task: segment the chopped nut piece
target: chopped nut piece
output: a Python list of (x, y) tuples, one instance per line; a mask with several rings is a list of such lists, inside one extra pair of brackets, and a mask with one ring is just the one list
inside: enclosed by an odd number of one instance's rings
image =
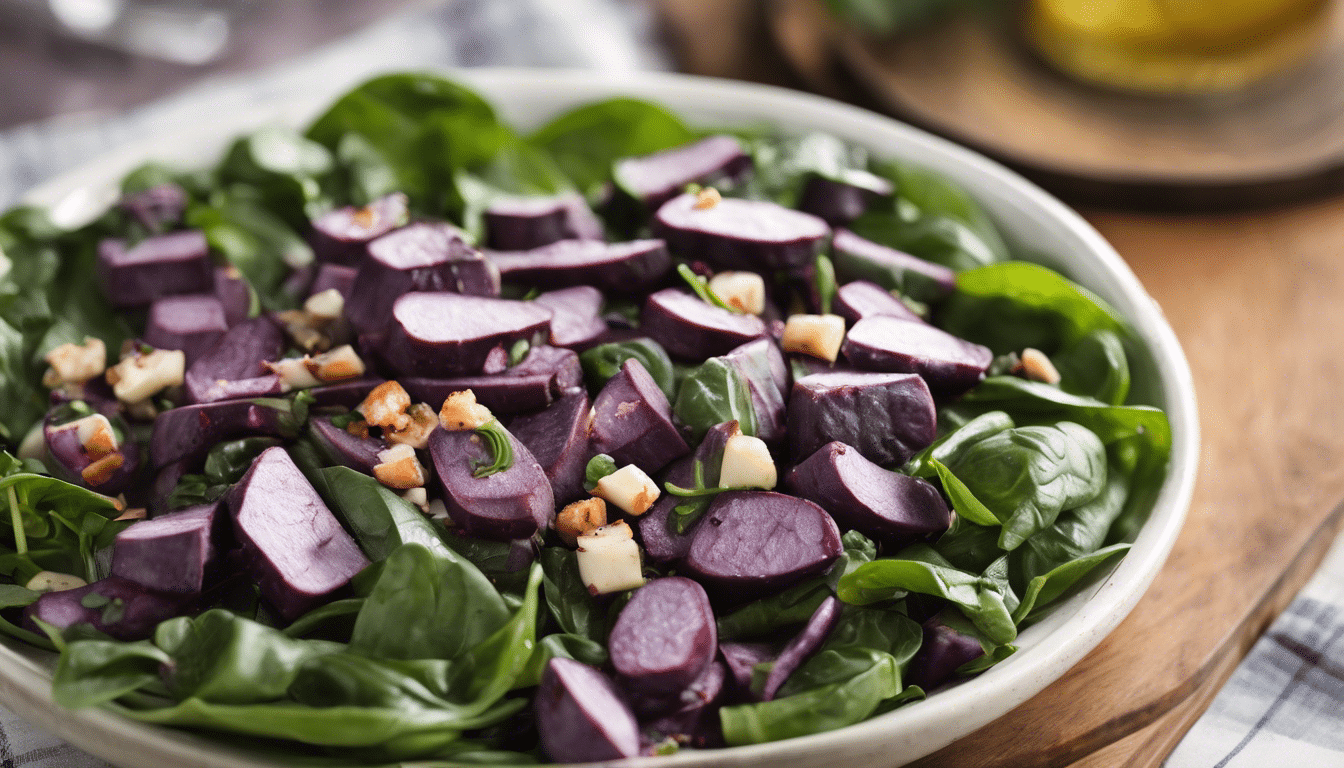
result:
[(43, 384), (49, 388), (55, 388), (67, 384), (81, 384), (102, 374), (106, 369), (106, 350), (103, 340), (92, 337), (86, 337), (83, 345), (68, 343), (60, 345), (47, 354), (44, 359), (51, 367), (43, 379)]
[(116, 521), (133, 521), (146, 519), (148, 515), (146, 508), (127, 508), (122, 514), (115, 518)]
[(344, 297), (337, 288), (330, 288), (309, 297), (304, 304), (304, 311), (313, 317), (325, 320), (334, 320), (342, 317), (344, 310)]
[(728, 305), (747, 313), (758, 315), (764, 311), (765, 303), (765, 285), (762, 276), (752, 272), (743, 272), (727, 271), (716, 274), (709, 282), (708, 287), (715, 295)]
[(843, 318), (837, 315), (818, 315), (796, 314), (788, 318), (780, 344), (786, 352), (796, 352), (810, 355), (831, 362), (836, 360), (845, 335), (845, 323)]
[(77, 437), (86, 454), (91, 458), (96, 460), (117, 451), (119, 447), (117, 438), (110, 422), (104, 414), (93, 414), (65, 425), (64, 427), (77, 430)]
[(318, 379), (324, 382), (331, 382), (354, 378), (364, 375), (366, 368), (362, 360), (350, 345), (343, 345), (311, 359), (305, 358), (309, 372)]
[(379, 464), (373, 468), (374, 477), (385, 486), (400, 490), (404, 490), (423, 486), (425, 482), (425, 471), (418, 459), (413, 448), (408, 445), (398, 445), (378, 453)]
[(360, 420), (353, 420), (346, 427), (346, 432), (361, 439), (365, 439), (370, 437), (369, 425), (366, 421)]
[(601, 527), (577, 538), (577, 560), (581, 579), (592, 595), (606, 594), (638, 588), (646, 582), (643, 575), (639, 548), (628, 525), (623, 520), (613, 524)]
[(332, 341), (325, 331), (330, 321), (301, 310), (291, 310), (279, 313), (275, 316), (284, 326), (286, 332), (299, 347), (309, 352), (320, 352), (330, 348)]
[(696, 194), (696, 201), (692, 207), (698, 210), (704, 210), (713, 208), (721, 202), (722, 198), (718, 190), (712, 187), (704, 187)]
[(385, 436), (390, 443), (397, 444), (405, 444), (421, 450), (426, 449), (430, 433), (439, 425), (439, 419), (432, 407), (424, 403), (416, 403), (409, 408), (407, 414), (410, 418), (410, 423), (405, 429), (387, 432)]
[(75, 575), (51, 571), (41, 571), (36, 574), (25, 584), (25, 588), (35, 592), (44, 593), (64, 591), (87, 586), (87, 581)]
[(308, 366), (309, 360), (307, 356), (301, 358), (288, 358), (273, 362), (265, 362), (264, 366), (279, 377), (282, 391), (287, 392), (295, 390), (306, 389), (321, 385), (321, 381), (313, 375)]
[(725, 445), (721, 467), (719, 485), (725, 487), (740, 487), (759, 488), (767, 490), (773, 489), (777, 483), (777, 470), (765, 442), (754, 436), (738, 435), (729, 439)]
[(150, 399), (145, 399), (137, 402), (124, 404), (125, 412), (128, 417), (134, 420), (141, 421), (153, 421), (158, 415), (159, 411), (157, 406)]
[(125, 457), (120, 453), (109, 453), (85, 467), (81, 472), (82, 479), (91, 486), (101, 485), (109, 481), (115, 473), (125, 463)]
[(450, 394), (445, 400), (439, 412), (440, 425), (447, 431), (465, 431), (477, 429), (495, 418), (488, 408), (477, 403), (474, 393), (470, 389)]
[(185, 372), (185, 354), (180, 350), (166, 350), (158, 349), (142, 355), (136, 349), (107, 371), (106, 377), (119, 401), (130, 404), (142, 401), (168, 387), (179, 386), (183, 383)]
[(361, 413), (368, 424), (395, 431), (404, 429), (410, 424), (411, 418), (405, 412), (411, 405), (411, 397), (397, 381), (387, 381), (373, 389), (357, 409)]
[(1021, 369), (1027, 379), (1052, 385), (1056, 385), (1061, 381), (1061, 376), (1049, 357), (1039, 350), (1032, 348), (1025, 348), (1021, 354)]
[(555, 530), (562, 541), (569, 546), (577, 546), (577, 537), (585, 535), (607, 524), (606, 502), (600, 498), (590, 498), (569, 504), (558, 513), (555, 523)]
[(426, 489), (422, 487), (416, 487), (407, 490), (400, 494), (403, 499), (415, 506), (424, 514), (429, 514), (429, 501)]
[(629, 464), (600, 479), (592, 491), (594, 496), (605, 500), (631, 515), (639, 516), (647, 512), (660, 495), (659, 486), (637, 465)]

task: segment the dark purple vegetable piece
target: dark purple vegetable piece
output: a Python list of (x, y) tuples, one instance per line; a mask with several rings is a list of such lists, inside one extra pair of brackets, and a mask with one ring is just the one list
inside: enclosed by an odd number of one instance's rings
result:
[(540, 294), (534, 301), (552, 311), (550, 331), (550, 344), (557, 347), (581, 347), (590, 345), (607, 331), (607, 327), (601, 316), (603, 296), (599, 290), (591, 286), (578, 286)]
[(274, 409), (248, 400), (231, 400), (178, 407), (161, 413), (154, 422), (150, 442), (151, 465), (158, 470), (176, 462), (201, 458), (217, 443), (236, 438), (251, 436), (282, 437), (286, 427), (281, 421), (289, 416)]
[(610, 760), (638, 756), (640, 747), (638, 726), (634, 715), (610, 680), (600, 671), (575, 660), (557, 657), (547, 663), (534, 704), (538, 731), (544, 750), (553, 761), (562, 763)]
[(379, 377), (362, 377), (317, 387), (307, 390), (312, 399), (311, 408), (333, 407), (338, 406), (353, 410), (358, 407), (372, 390), (386, 381)]
[(608, 638), (611, 662), (625, 690), (631, 693), (637, 709), (649, 713), (676, 708), (678, 694), (696, 681), (713, 660), (717, 651), (717, 628), (708, 596), (701, 585), (685, 577), (667, 577), (652, 580), (635, 591), (616, 619)]
[(570, 350), (546, 346), (534, 346), (520, 363), (498, 374), (434, 379), (416, 377), (400, 379), (401, 383), (414, 400), (427, 403), (437, 408), (453, 392), (471, 389), (479, 402), (499, 416), (533, 411), (547, 407), (564, 393), (582, 384), (582, 370), (577, 354)]
[[(54, 422), (54, 409), (43, 422), (43, 434), (51, 471), (53, 475), (68, 482), (108, 495), (115, 495), (127, 490), (132, 484), (141, 465), (141, 452), (125, 421), (115, 412), (108, 418), (115, 431), (119, 432), (117, 452), (121, 457), (119, 465), (116, 459), (93, 458), (86, 450), (78, 435), (78, 427), (72, 422), (59, 425)], [(94, 467), (98, 460), (104, 460), (104, 464)]]
[(694, 182), (709, 185), (725, 182), (733, 185), (749, 174), (753, 166), (751, 158), (736, 138), (724, 135), (716, 135), (688, 144), (648, 155), (620, 160), (614, 165), (613, 178), (622, 191), (651, 210), (680, 193), (686, 185)]
[(888, 288), (901, 290), (902, 294), (920, 301), (935, 302), (950, 295), (956, 288), (956, 274), (950, 267), (930, 262), (859, 236), (848, 230), (840, 229), (835, 232), (831, 245), (840, 279), (870, 279)]
[(588, 455), (587, 448), (589, 405), (589, 399), (584, 389), (576, 388), (562, 396), (553, 404), (543, 410), (517, 417), (509, 425), (510, 432), (527, 447), (542, 468), (551, 484), (555, 505), (564, 505), (582, 498), (585, 494), (583, 486)]
[(936, 413), (932, 395), (923, 378), (913, 374), (892, 374), (835, 372), (810, 375), (795, 381), (788, 405), (789, 438), (794, 459), (800, 462), (834, 439), (853, 447), (866, 458), (882, 466), (892, 467), (901, 465), (936, 438)]
[(730, 642), (720, 644), (719, 650), (729, 672), (731, 683), (731, 693), (734, 698), (741, 701), (756, 700), (756, 696), (750, 691), (755, 666), (760, 663), (773, 661), (779, 655), (776, 647), (763, 643), (750, 643)]
[(316, 417), (310, 420), (311, 433), (325, 457), (329, 462), (350, 468), (363, 473), (372, 475), (374, 467), (379, 464), (378, 454), (389, 446), (381, 439), (371, 437), (361, 438), (332, 423), (331, 419), (326, 417)]
[(923, 623), (923, 638), (921, 646), (909, 664), (904, 682), (908, 685), (916, 685), (927, 692), (951, 679), (958, 668), (983, 656), (984, 650), (979, 640), (945, 625), (936, 616)]
[(829, 596), (820, 604), (802, 631), (789, 642), (778, 656), (766, 679), (761, 695), (761, 701), (772, 701), (776, 695), (791, 674), (822, 646), (839, 620), (841, 613), (841, 603), (833, 596)]
[(849, 362), (860, 369), (887, 372), (920, 374), (932, 390), (944, 396), (960, 395), (982, 381), (993, 359), (993, 352), (988, 348), (959, 338), (928, 324), (879, 316), (861, 320), (851, 328), (842, 345), (842, 353)]
[(78, 624), (87, 624), (117, 640), (134, 641), (150, 637), (159, 623), (180, 614), (189, 597), (152, 591), (139, 584), (113, 575), (83, 587), (44, 594), (35, 602), (24, 609), (25, 624), (35, 632), (42, 633), (33, 620), (37, 619), (63, 630)]
[(182, 187), (173, 183), (165, 183), (122, 197), (117, 206), (132, 219), (153, 233), (160, 233), (168, 230), (180, 223), (188, 203), (188, 195)]
[(690, 551), (682, 562), (684, 570), (708, 586), (718, 600), (728, 603), (739, 602), (783, 589), (808, 575), (824, 571), (838, 558), (842, 551), (839, 528), (826, 512), (810, 501), (774, 492), (726, 492), (718, 495), (697, 527)]
[(867, 317), (874, 316), (888, 316), (914, 322), (922, 322), (921, 318), (896, 297), (875, 283), (861, 280), (847, 283), (838, 289), (833, 302), (833, 312), (845, 318), (851, 325)]
[(747, 343), (729, 352), (724, 359), (740, 373), (746, 382), (757, 421), (756, 436), (768, 442), (783, 438), (786, 434), (785, 420), (788, 373), (783, 354), (773, 339), (766, 337)]
[(833, 227), (843, 226), (862, 215), (876, 202), (892, 196), (894, 188), (890, 181), (870, 173), (851, 171), (847, 179), (839, 179), (813, 175), (805, 183), (798, 205), (799, 209), (813, 214), (825, 220)]
[(347, 303), (352, 295), (356, 277), (358, 271), (356, 267), (334, 264), (320, 264), (309, 290), (311, 296), (328, 290), (335, 289), (340, 293)]
[(328, 212), (313, 221), (309, 242), (318, 261), (357, 267), (367, 252), (367, 247), (370, 242), (405, 224), (408, 218), (408, 200), (404, 194), (394, 193), (378, 199), (363, 207), (348, 206)]
[(211, 294), (186, 294), (164, 297), (154, 301), (150, 308), (144, 339), (147, 344), (158, 349), (183, 350), (188, 367), (211, 350), (225, 335), (229, 328), (224, 307), (217, 297)]
[(641, 331), (664, 347), (671, 356), (686, 360), (697, 361), (726, 354), (752, 340), (766, 336), (767, 330), (763, 320), (753, 315), (736, 313), (713, 305), (692, 294), (673, 288), (669, 288), (654, 293), (646, 299), (641, 314)]
[(721, 472), (723, 456), (727, 443), (732, 437), (741, 434), (739, 423), (735, 420), (716, 425), (708, 430), (693, 454), (693, 458), (701, 462), (704, 485), (710, 488), (718, 486)]
[(185, 475), (190, 473), (193, 468), (191, 462), (187, 460), (182, 460), (167, 465), (157, 471), (147, 499), (147, 512), (149, 518), (155, 518), (172, 512), (167, 505), (169, 497)]
[(671, 408), (666, 396), (638, 360), (631, 357), (623, 363), (620, 372), (608, 380), (595, 400), (590, 446), (594, 453), (610, 454), (618, 465), (634, 464), (649, 474), (656, 472), (671, 461), (691, 451), (671, 419)]
[(440, 292), (436, 293), (408, 293), (393, 304), (390, 329), (379, 351), (389, 366), (400, 375), (437, 378), (479, 374), (485, 370), (493, 352), (507, 360), (507, 353), (517, 341), (538, 342), (549, 334), (550, 310), (531, 303)]
[(894, 550), (925, 536), (945, 531), (951, 523), (951, 513), (939, 490), (925, 480), (886, 470), (865, 458), (858, 451), (836, 440), (827, 444), (791, 470), (784, 478), (786, 486), (797, 495), (815, 502), (828, 511), (842, 528), (856, 530)]
[(246, 567), (256, 581), (263, 598), (286, 620), (292, 620), (327, 600), (348, 584), (353, 576), (370, 563), (282, 447), (272, 447), (261, 453), (227, 498), (236, 537), (242, 546)]
[(163, 296), (211, 291), (213, 287), (214, 276), (205, 236), (200, 230), (184, 230), (147, 238), (130, 248), (125, 240), (107, 239), (99, 243), (97, 263), (101, 286), (110, 303), (116, 307), (133, 307), (146, 305)]
[(725, 198), (711, 207), (699, 207), (696, 195), (684, 194), (670, 200), (657, 210), (652, 226), (654, 235), (664, 239), (670, 252), (675, 256), (704, 261), (720, 269), (744, 269), (759, 271), (796, 269), (812, 264), (824, 248), (831, 231), (824, 221), (812, 215), (784, 207), (772, 202), (739, 198)]
[(712, 661), (692, 684), (679, 695), (677, 702), (679, 708), (648, 723), (644, 726), (645, 743), (651, 746), (670, 738), (679, 744), (698, 749), (722, 746), (723, 739), (716, 705), (723, 694), (727, 673), (722, 662)]
[(283, 333), (277, 325), (267, 317), (262, 316), (245, 321), (229, 329), (213, 349), (190, 365), (185, 376), (188, 401), (195, 403), (205, 403), (244, 397), (252, 397), (279, 392), (279, 380), (264, 367), (263, 362), (281, 359), (286, 345)]
[(604, 237), (602, 225), (581, 195), (571, 193), (553, 196), (504, 196), (490, 201), (483, 214), (487, 247), (495, 250), (508, 251), (530, 250), (563, 240), (600, 240)]
[(604, 291), (626, 294), (638, 293), (662, 281), (671, 268), (671, 259), (663, 240), (649, 239), (626, 242), (608, 243), (598, 240), (566, 240), (526, 251), (490, 251), (486, 257), (499, 268), (503, 280), (511, 283), (534, 284), (549, 288), (583, 285), (592, 285)]
[[(684, 533), (679, 534), (671, 527), (670, 518), (676, 505), (684, 501), (679, 497), (664, 491), (647, 512), (637, 519), (637, 527), (646, 558), (650, 561), (661, 564), (674, 562), (684, 557), (690, 548), (694, 532), (694, 525)], [(668, 468), (663, 480), (681, 487), (690, 487), (694, 485), (692, 457), (686, 457), (675, 462)]]
[(118, 533), (114, 542), (111, 569), (112, 575), (137, 583), (149, 589), (161, 592), (191, 594), (202, 590), (208, 571), (222, 548), (216, 536), (224, 526), (226, 514), (220, 510), (220, 502), (185, 509), (135, 523)]
[(227, 326), (232, 327), (248, 319), (253, 308), (253, 295), (251, 287), (238, 269), (230, 265), (214, 268), (214, 294), (222, 306)]
[(346, 305), (345, 313), (352, 326), (361, 333), (378, 332), (386, 326), (388, 314), (399, 297), (412, 292), (448, 292), (467, 295), (492, 297), (499, 295), (499, 275), (494, 265), (466, 242), (463, 232), (450, 223), (413, 223), (369, 243), (367, 255), (359, 266), (355, 281), (356, 288)]
[(484, 477), (474, 477), (473, 472), (477, 465), (489, 465), (494, 458), (484, 440), (472, 431), (447, 431), (437, 427), (430, 435), (429, 448), (438, 480), (443, 489), (445, 506), (451, 519), (467, 536), (503, 541), (527, 538), (548, 527), (555, 510), (554, 496), (547, 476), (531, 452), (513, 434), (508, 435), (514, 455), (511, 467)]

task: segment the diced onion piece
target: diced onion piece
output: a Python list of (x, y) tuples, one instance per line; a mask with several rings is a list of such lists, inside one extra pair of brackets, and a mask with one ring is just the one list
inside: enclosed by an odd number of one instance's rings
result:
[(344, 310), (344, 297), (337, 288), (330, 288), (309, 297), (304, 304), (304, 311), (316, 318), (324, 320), (334, 320), (342, 317)]
[(590, 498), (569, 504), (558, 513), (554, 527), (561, 540), (569, 546), (577, 546), (577, 537), (585, 535), (607, 524), (606, 502), (600, 498)]
[(25, 584), (25, 588), (31, 591), (42, 593), (56, 592), (69, 590), (87, 586), (87, 582), (78, 576), (54, 571), (41, 571), (36, 574)]
[(439, 412), (440, 425), (447, 431), (467, 431), (478, 429), (495, 418), (488, 408), (478, 403), (471, 389), (451, 393), (445, 400)]
[(836, 362), (845, 334), (845, 323), (843, 318), (837, 315), (816, 315), (796, 314), (788, 318), (781, 341), (784, 351), (807, 354), (829, 362)]
[(401, 498), (415, 506), (424, 514), (429, 514), (429, 501), (426, 489), (422, 487), (409, 488), (401, 494)]
[(385, 486), (400, 490), (405, 490), (423, 486), (425, 482), (425, 471), (411, 446), (401, 444), (378, 453), (379, 464), (373, 468), (374, 477)]
[(623, 521), (598, 528), (587, 534), (577, 538), (577, 560), (581, 579), (592, 595), (607, 594), (638, 588), (646, 582), (643, 575), (639, 548), (628, 525)]
[(759, 315), (765, 310), (765, 286), (763, 278), (754, 272), (736, 271), (719, 272), (711, 278), (708, 284), (710, 291), (728, 305), (750, 314)]
[(127, 404), (140, 402), (169, 387), (183, 385), (185, 373), (185, 354), (180, 350), (157, 349), (147, 354), (133, 353), (107, 371), (107, 378), (118, 400)]
[(756, 437), (743, 435), (731, 437), (725, 444), (720, 473), (719, 485), (723, 487), (743, 487), (748, 488), (773, 489), (777, 483), (777, 470), (765, 442)]
[(77, 438), (86, 453), (95, 460), (117, 451), (119, 447), (117, 438), (110, 422), (104, 414), (96, 413), (66, 424), (64, 428), (76, 430)]
[(279, 377), (282, 391), (291, 391), (312, 388), (322, 383), (310, 370), (308, 364), (308, 357), (302, 358), (288, 358), (273, 362), (263, 363), (268, 369)]
[(592, 494), (614, 505), (629, 514), (637, 516), (644, 514), (660, 496), (660, 488), (639, 466), (629, 464), (600, 479), (594, 488)]
[(411, 418), (406, 412), (412, 404), (410, 396), (397, 381), (387, 381), (374, 388), (366, 397), (357, 410), (361, 413), (368, 424), (395, 431), (405, 429), (411, 423)]

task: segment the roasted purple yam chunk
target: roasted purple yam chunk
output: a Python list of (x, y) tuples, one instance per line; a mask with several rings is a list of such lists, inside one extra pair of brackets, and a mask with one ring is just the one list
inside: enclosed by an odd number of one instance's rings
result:
[(766, 336), (768, 330), (761, 319), (753, 315), (736, 313), (708, 303), (691, 294), (669, 287), (650, 295), (645, 302), (641, 315), (641, 330), (665, 348), (670, 355), (683, 359), (699, 361), (716, 356), (724, 355), (750, 341)]
[(866, 458), (882, 466), (893, 467), (901, 465), (936, 438), (936, 413), (932, 395), (923, 378), (912, 374), (842, 373), (818, 373), (797, 380), (790, 395), (788, 413), (790, 443), (794, 460), (803, 460), (831, 441), (837, 440), (853, 447)]
[(731, 688), (730, 694), (740, 700), (758, 700), (751, 692), (751, 685), (754, 669), (757, 664), (773, 661), (778, 655), (778, 648), (765, 643), (724, 642), (720, 644), (720, 652), (730, 676)]
[(722, 746), (722, 732), (719, 722), (717, 705), (723, 693), (728, 674), (723, 663), (715, 661), (710, 663), (696, 680), (678, 696), (676, 710), (648, 722), (644, 728), (645, 744), (653, 745), (669, 738), (679, 744), (699, 749)]
[(537, 720), (537, 727), (544, 750), (552, 760), (563, 763), (611, 760), (638, 756), (640, 749), (639, 731), (635, 716), (610, 680), (600, 671), (575, 660), (556, 657), (547, 663), (534, 704)]
[(783, 438), (786, 434), (785, 426), (787, 370), (783, 354), (772, 338), (761, 338), (738, 347), (725, 355), (724, 359), (740, 373), (746, 382), (757, 421), (756, 436), (768, 442)]
[(118, 203), (118, 207), (132, 219), (151, 232), (156, 234), (169, 230), (181, 221), (188, 203), (188, 195), (181, 186), (171, 183), (166, 183), (124, 196)]
[(87, 624), (117, 640), (134, 641), (149, 638), (160, 623), (179, 614), (186, 604), (187, 596), (152, 591), (137, 583), (113, 575), (83, 587), (44, 594), (24, 611), (26, 622), (33, 631), (41, 632), (33, 620), (37, 619), (63, 630), (78, 624)]
[(369, 243), (367, 256), (360, 265), (354, 282), (357, 287), (346, 306), (346, 317), (357, 331), (364, 333), (378, 332), (386, 327), (387, 317), (395, 302), (404, 295), (413, 292), (447, 292), (476, 296), (497, 296), (499, 292), (499, 275), (495, 267), (467, 243), (461, 230), (448, 223), (417, 223), (399, 229)]
[(689, 552), (682, 562), (683, 569), (711, 588), (716, 598), (728, 602), (744, 601), (785, 588), (808, 575), (825, 571), (842, 553), (839, 528), (822, 508), (807, 500), (772, 492), (726, 492), (717, 497), (698, 526)]
[(141, 464), (141, 451), (123, 418), (114, 412), (108, 419), (118, 443), (114, 451), (103, 449), (94, 444), (92, 451), (81, 438), (81, 426), (76, 422), (56, 424), (53, 417), (58, 412), (54, 409), (43, 423), (43, 435), (52, 474), (59, 478), (106, 495), (115, 495), (129, 489)]
[(766, 679), (761, 695), (763, 701), (773, 700), (780, 689), (788, 679), (808, 658), (819, 650), (838, 622), (841, 614), (841, 603), (832, 595), (826, 598), (816, 610), (802, 631), (789, 642), (777, 658)]
[(632, 358), (624, 362), (620, 371), (608, 381), (596, 398), (591, 429), (591, 447), (594, 452), (610, 454), (618, 465), (635, 464), (647, 473), (653, 474), (673, 460), (689, 453), (690, 449), (671, 420), (671, 408), (666, 396), (638, 360)]
[(552, 196), (507, 196), (494, 199), (487, 206), (483, 214), (487, 248), (503, 251), (520, 251), (541, 247), (562, 240), (602, 240), (604, 228), (580, 194), (570, 194)]
[(553, 311), (550, 329), (550, 344), (557, 347), (584, 347), (592, 344), (607, 332), (607, 326), (601, 315), (603, 297), (600, 291), (590, 286), (578, 286), (540, 294), (534, 301)]
[(567, 391), (582, 384), (582, 371), (578, 356), (573, 351), (556, 347), (538, 346), (531, 348), (525, 358), (515, 366), (496, 374), (435, 379), (415, 377), (400, 380), (407, 392), (416, 400), (438, 407), (453, 392), (471, 389), (479, 402), (498, 415), (516, 414), (545, 408)]
[(336, 425), (327, 417), (315, 417), (310, 421), (311, 433), (317, 442), (320, 450), (330, 462), (372, 475), (374, 467), (380, 463), (378, 454), (388, 447), (383, 440), (372, 437), (359, 437)]
[(805, 184), (798, 205), (799, 209), (813, 214), (825, 220), (832, 226), (844, 226), (863, 214), (876, 202), (889, 197), (894, 193), (894, 188), (890, 181), (865, 171), (850, 171), (844, 179), (830, 178), (814, 174)]
[(554, 496), (547, 476), (531, 452), (512, 434), (508, 435), (513, 453), (513, 464), (506, 469), (483, 477), (475, 477), (474, 470), (479, 466), (492, 464), (494, 457), (485, 441), (473, 431), (447, 431), (437, 427), (429, 437), (429, 449), (437, 476), (443, 490), (446, 509), (453, 522), (468, 536), (503, 541), (527, 538), (548, 527), (555, 510)]
[(216, 542), (215, 534), (220, 529), (225, 513), (220, 510), (220, 502), (192, 507), (135, 523), (118, 533), (113, 545), (111, 574), (159, 592), (188, 594), (201, 592), (208, 572), (221, 548)]
[(598, 240), (566, 240), (526, 251), (493, 251), (486, 255), (499, 269), (503, 280), (511, 283), (534, 284), (546, 287), (559, 287), (591, 285), (605, 291), (628, 294), (637, 293), (661, 281), (671, 268), (671, 259), (663, 240), (649, 239), (626, 242), (609, 243)]
[(114, 307), (133, 307), (146, 305), (163, 296), (211, 291), (214, 277), (205, 235), (200, 230), (185, 230), (147, 238), (130, 248), (124, 240), (110, 239), (102, 241), (98, 248), (98, 271), (104, 293)]
[(250, 285), (237, 268), (230, 265), (214, 268), (214, 294), (222, 306), (227, 326), (232, 327), (248, 319), (252, 312), (254, 295)]
[(865, 318), (875, 316), (888, 316), (914, 322), (922, 322), (921, 318), (917, 315), (899, 299), (875, 283), (860, 280), (847, 283), (838, 289), (833, 304), (833, 312), (845, 318), (851, 325)]
[(314, 279), (308, 291), (311, 295), (334, 289), (338, 291), (347, 302), (351, 299), (358, 271), (356, 267), (334, 264), (320, 264), (317, 269)]
[(183, 350), (188, 366), (213, 349), (228, 330), (227, 316), (222, 303), (214, 294), (186, 294), (159, 298), (151, 304), (144, 341), (155, 348)]
[(652, 209), (675, 196), (689, 183), (714, 184), (722, 182), (734, 184), (749, 174), (753, 167), (752, 160), (736, 138), (724, 135), (715, 135), (690, 144), (639, 157), (627, 158), (616, 163), (613, 173), (616, 184), (635, 200)]
[(394, 193), (378, 199), (363, 207), (349, 206), (331, 211), (313, 221), (309, 240), (318, 261), (357, 267), (366, 254), (369, 242), (406, 223), (408, 216), (408, 200), (404, 194)]
[(317, 387), (307, 390), (308, 394), (312, 396), (313, 400), (311, 407), (315, 408), (339, 406), (354, 410), (365, 399), (369, 392), (386, 381), (378, 377), (363, 377)]
[(960, 395), (976, 385), (984, 378), (994, 355), (989, 348), (961, 339), (931, 325), (879, 316), (862, 320), (851, 328), (842, 345), (842, 353), (849, 362), (859, 369), (875, 371), (918, 374), (926, 380), (930, 389), (944, 396)]
[(589, 398), (581, 388), (575, 388), (541, 411), (517, 417), (509, 426), (510, 432), (527, 447), (542, 468), (551, 484), (554, 500), (557, 505), (567, 504), (584, 497), (585, 468), (588, 458), (587, 450)]
[(906, 676), (905, 684), (919, 686), (927, 692), (950, 680), (958, 668), (983, 656), (984, 650), (979, 640), (949, 627), (941, 622), (937, 616), (924, 622), (922, 644), (910, 662)]
[(248, 320), (228, 330), (212, 350), (195, 361), (186, 372), (186, 389), (189, 400), (194, 403), (207, 403), (221, 400), (261, 396), (280, 392), (279, 380), (264, 367), (263, 363), (280, 359), (285, 349), (285, 338), (278, 326), (265, 316)]
[[(675, 508), (683, 499), (669, 493), (662, 493), (652, 507), (643, 515), (638, 518), (637, 524), (641, 543), (647, 558), (656, 563), (669, 563), (682, 559), (689, 550), (693, 538), (694, 526), (679, 534), (672, 526), (671, 516)], [(681, 487), (690, 487), (694, 482), (692, 458), (688, 457), (672, 463), (663, 480)]]
[(507, 359), (508, 350), (518, 341), (537, 342), (549, 334), (550, 310), (532, 303), (446, 293), (408, 293), (393, 304), (390, 330), (380, 351), (388, 365), (400, 375), (439, 378), (483, 373), (493, 352)]
[(951, 294), (956, 288), (956, 273), (948, 267), (930, 262), (866, 239), (846, 230), (837, 230), (832, 241), (832, 251), (837, 275), (843, 280), (869, 280), (887, 289), (900, 291), (904, 295), (922, 302), (936, 302)]
[(348, 584), (349, 580), (370, 563), (282, 447), (272, 447), (261, 454), (228, 496), (236, 537), (242, 546), (246, 567), (256, 581), (263, 597), (285, 620), (291, 620), (326, 601)]
[(657, 210), (653, 223), (653, 234), (666, 240), (669, 251), (674, 255), (704, 261), (723, 269), (746, 269), (760, 272), (796, 269), (811, 265), (822, 251), (831, 232), (824, 221), (812, 215), (784, 207), (772, 202), (737, 198), (724, 198), (713, 206), (702, 207), (695, 195), (684, 194), (670, 200)]
[(857, 451), (841, 442), (830, 442), (786, 474), (785, 482), (791, 492), (822, 505), (844, 529), (854, 529), (892, 548), (899, 548), (927, 535), (939, 533), (947, 529), (951, 522), (951, 513), (939, 490), (925, 480), (886, 470), (865, 458)]
[(284, 431), (283, 421), (287, 416), (276, 409), (247, 400), (234, 400), (214, 403), (184, 406), (163, 412), (154, 421), (150, 442), (150, 456), (153, 467), (158, 469), (185, 459), (197, 459), (203, 456), (216, 444), (230, 439), (249, 436), (281, 437)]
[(685, 577), (667, 577), (653, 580), (636, 590), (617, 618), (608, 639), (611, 662), (626, 690), (630, 692), (641, 710), (650, 713), (675, 709), (677, 696), (695, 681), (713, 660), (717, 651), (717, 628), (708, 596), (701, 585)]

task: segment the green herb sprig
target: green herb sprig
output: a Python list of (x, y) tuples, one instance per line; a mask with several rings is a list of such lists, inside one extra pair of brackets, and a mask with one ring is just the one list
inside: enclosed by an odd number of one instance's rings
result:
[(508, 469), (513, 465), (514, 457), (510, 436), (497, 419), (493, 419), (473, 431), (486, 440), (487, 449), (493, 460), (489, 463), (476, 459), (472, 461), (472, 473), (474, 478), (482, 478), (490, 476)]

